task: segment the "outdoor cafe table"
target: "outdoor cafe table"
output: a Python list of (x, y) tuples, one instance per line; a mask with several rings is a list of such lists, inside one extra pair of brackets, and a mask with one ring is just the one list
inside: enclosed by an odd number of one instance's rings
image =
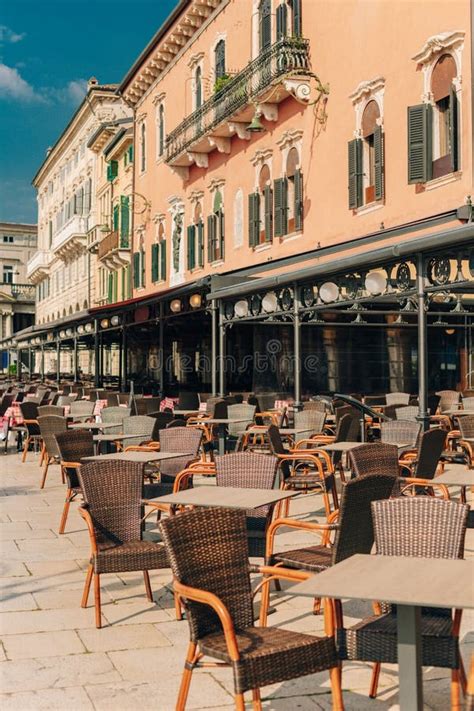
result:
[(447, 415), (459, 417), (462, 416), (474, 416), (474, 409), (459, 409), (455, 408), (453, 409), (449, 409), (442, 412), (443, 415)]
[(437, 607), (453, 609), (474, 608), (474, 560), (423, 558), (356, 554), (340, 563), (288, 589), (290, 593), (315, 598), (352, 599), (383, 602), (397, 605), (397, 620), (399, 679), (399, 704), (401, 711), (422, 711), (423, 705), (420, 616), (421, 607)]
[(173, 412), (174, 415), (183, 416), (204, 414), (202, 412), (200, 413), (198, 408), (196, 409), (174, 409)]
[(197, 422), (207, 425), (216, 425), (218, 428), (219, 455), (224, 455), (226, 451), (226, 426), (230, 424), (248, 423), (249, 418), (213, 418), (199, 417), (199, 416), (195, 418)]
[(188, 489), (172, 494), (162, 496), (149, 500), (155, 503), (177, 506), (188, 506), (219, 507), (237, 509), (253, 509), (274, 504), (293, 496), (298, 492), (283, 491), (276, 489), (257, 489), (216, 486), (200, 486)]
[(143, 463), (144, 464), (153, 462), (157, 462), (174, 458), (189, 456), (190, 458), (194, 455), (188, 452), (181, 453), (169, 452), (157, 452), (132, 451), (128, 452), (122, 452), (84, 457), (80, 461), (94, 461), (98, 462), (114, 460)]
[[(316, 448), (323, 450), (333, 452), (340, 452), (344, 453), (349, 452), (354, 449), (362, 445), (368, 443), (354, 442), (335, 442), (319, 446)], [(396, 443), (396, 446), (400, 449), (410, 447), (409, 443)]]
[(113, 422), (82, 422), (80, 423), (73, 423), (68, 425), (68, 429), (88, 429), (92, 431), (96, 430), (100, 431), (115, 427), (121, 423)]
[(93, 435), (93, 440), (96, 444), (97, 448), (96, 451), (99, 452), (100, 450), (100, 446), (102, 442), (117, 442), (122, 441), (126, 439), (142, 439), (148, 440), (150, 439), (149, 435), (145, 434), (111, 433), (106, 434), (97, 434)]

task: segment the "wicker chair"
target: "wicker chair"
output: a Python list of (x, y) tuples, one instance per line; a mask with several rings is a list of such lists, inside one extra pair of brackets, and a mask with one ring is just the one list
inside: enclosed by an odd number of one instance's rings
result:
[[(267, 565), (283, 565), (288, 568), (308, 571), (312, 573), (318, 573), (357, 553), (370, 553), (374, 540), (371, 510), (371, 503), (380, 499), (386, 499), (390, 497), (398, 473), (385, 472), (373, 473), (351, 480), (343, 487), (340, 508), (331, 515), (331, 523), (322, 524), (286, 518), (276, 519), (269, 526), (267, 536), (265, 561)], [(287, 527), (297, 531), (314, 533), (322, 537), (321, 544), (278, 552), (274, 551), (276, 533), (280, 527)], [(264, 591), (262, 604), (263, 608), (262, 615), (265, 620), (269, 604), (269, 586)], [(315, 600), (314, 612), (319, 612), (320, 600)], [(330, 542), (331, 533), (335, 534), (334, 544)]]
[(173, 421), (174, 417), (172, 413), (169, 413), (156, 411), (156, 412), (149, 413), (149, 416), (154, 418), (156, 421), (158, 430), (164, 429), (169, 423)]
[(138, 463), (118, 461), (88, 463), (77, 471), (85, 502), (79, 509), (88, 527), (92, 552), (87, 574), (81, 606), (86, 608), (91, 583), (94, 576), (95, 610), (96, 628), (101, 626), (100, 574), (143, 571), (148, 600), (152, 603), (153, 599), (148, 571), (170, 567), (164, 545), (141, 540), (142, 518), (141, 514), (144, 503), (142, 496), (143, 467)]
[(396, 393), (387, 393), (385, 397), (387, 405), (408, 405), (410, 400), (410, 394), (408, 393), (394, 392)]
[[(55, 434), (56, 435), (67, 430), (67, 422), (66, 418), (52, 415), (38, 417), (38, 422), (43, 443), (43, 457), (44, 465), (42, 478), (40, 488), (44, 488), (50, 463), (59, 462), (60, 456)], [(62, 480), (64, 484), (64, 476), (62, 471)]]
[[(395, 408), (395, 419), (409, 421), (414, 422), (418, 422), (419, 412), (419, 408), (416, 406), (410, 406), (405, 406)], [(386, 410), (384, 414), (387, 414)]]
[(466, 415), (458, 418), (460, 434), (459, 446), (466, 452), (468, 467), (470, 469), (474, 468), (474, 415)]
[(446, 410), (448, 410), (457, 407), (460, 402), (461, 397), (461, 393), (457, 391), (449, 390), (436, 391), (436, 395), (440, 397), (439, 406), (439, 410), (442, 415)]
[(194, 410), (198, 411), (200, 406), (200, 402), (198, 394), (194, 392), (180, 391), (178, 397), (179, 397), (178, 404), (176, 409), (181, 410)]
[(364, 477), (368, 475), (379, 474), (388, 474), (395, 478), (399, 475), (398, 449), (395, 445), (378, 442), (372, 443), (362, 444), (349, 452), (349, 459), (353, 474), (358, 477)]
[[(333, 499), (334, 507), (338, 509), (338, 502), (332, 463), (329, 455), (321, 450), (302, 449), (286, 450), (283, 444), (279, 430), (275, 425), (270, 425), (267, 430), (272, 454), (278, 458), (283, 481), (281, 483), (283, 488), (302, 491), (306, 493), (310, 491), (318, 491), (322, 493), (326, 516), (330, 517), (331, 509), (329, 497), (330, 492)], [(289, 499), (286, 503), (285, 515), (288, 515), (289, 507)]]
[(462, 401), (463, 407), (464, 409), (469, 410), (474, 410), (474, 397), (463, 397)]
[[(254, 709), (261, 709), (260, 687), (329, 669), (331, 678), (334, 710), (339, 711), (343, 708), (340, 680), (340, 669), (336, 654), (331, 619), (327, 620), (326, 636), (317, 638), (306, 634), (275, 628), (255, 627), (248, 559), (245, 512), (225, 509), (198, 510), (167, 518), (159, 525), (170, 560), (174, 578), (174, 588), (185, 605), (190, 631), (190, 640), (176, 710), (185, 710), (193, 669), (200, 666), (201, 655), (210, 656), (232, 667), (234, 675), (235, 708), (239, 711), (245, 711), (244, 693), (252, 689)], [(262, 568), (276, 577), (300, 581), (305, 575), (296, 571)]]
[[(152, 440), (152, 436), (156, 425), (156, 419), (145, 415), (134, 415), (123, 418), (123, 434), (139, 435), (143, 435), (143, 442)], [(124, 450), (128, 447), (140, 444), (140, 440), (135, 437), (130, 438), (125, 438), (122, 445)]]
[(243, 430), (245, 430), (248, 425), (252, 424), (254, 419), (256, 409), (255, 405), (241, 404), (228, 405), (227, 411), (230, 419), (246, 418), (248, 422), (233, 423), (229, 423), (227, 429), (229, 437), (236, 439), (241, 435)]
[[(278, 464), (278, 458), (271, 456), (248, 452), (241, 452), (216, 457), (216, 485), (239, 488), (274, 489)], [(264, 557), (266, 532), (273, 517), (274, 505), (246, 511), (249, 556)]]
[[(387, 501), (379, 501), (372, 504), (375, 538), (377, 553), (389, 556), (404, 556), (442, 558), (462, 558), (468, 511), (468, 506), (456, 502), (424, 497), (400, 497)], [(396, 609), (383, 605), (378, 608), (379, 614), (365, 619), (349, 629), (339, 628), (338, 633), (339, 654), (342, 658), (375, 663), (369, 694), (372, 698), (376, 697), (381, 663), (397, 663), (397, 634)], [(433, 608), (423, 608), (421, 617), (422, 657), (423, 666), (450, 668), (452, 672), (451, 699), (453, 709), (460, 709), (459, 691), (465, 677), (459, 647), (459, 630), (461, 619), (461, 611), (455, 611), (453, 620), (449, 610)], [(335, 601), (337, 618), (342, 619), (340, 601)]]
[(73, 401), (70, 406), (70, 413), (74, 418), (74, 420), (79, 422), (92, 420), (95, 406), (94, 402), (86, 401)]
[(393, 444), (406, 444), (408, 449), (412, 449), (417, 448), (419, 439), (421, 432), (421, 423), (401, 420), (394, 420), (396, 421), (382, 422), (380, 426), (381, 437), (380, 438), (382, 442)]
[(59, 529), (60, 534), (64, 533), (71, 501), (75, 499), (77, 495), (81, 494), (81, 488), (78, 476), (78, 469), (80, 468), (82, 458), (95, 455), (94, 448), (93, 433), (88, 430), (68, 430), (55, 435), (60, 455), (60, 463), (67, 482), (67, 489), (65, 502), (60, 522)]
[(171, 459), (160, 462), (161, 483), (160, 484), (160, 492), (153, 495), (158, 496), (162, 494), (170, 493), (173, 489), (176, 477), (180, 472), (187, 467), (189, 463), (197, 458), (201, 446), (202, 438), (202, 431), (191, 427), (167, 427), (160, 431), (160, 450), (163, 452), (187, 452), (186, 456)]
[(323, 432), (326, 416), (325, 410), (311, 409), (306, 409), (294, 413), (294, 424), (295, 428), (302, 428), (305, 430), (297, 435), (297, 439), (308, 439), (315, 435), (322, 434)]
[(31, 442), (36, 446), (41, 442), (41, 433), (37, 419), (38, 417), (38, 405), (30, 401), (25, 401), (20, 404), (20, 409), (23, 419), (23, 423), (26, 429), (26, 435), (23, 446), (22, 462), (26, 462), (26, 458)]
[[(447, 488), (432, 482), (435, 476), (440, 463), (440, 459), (445, 447), (447, 436), (446, 431), (440, 428), (435, 428), (422, 433), (418, 450), (412, 457), (409, 453), (405, 453), (400, 461), (401, 474), (407, 476), (406, 480), (403, 484), (402, 493), (409, 491), (415, 493), (428, 493), (433, 496), (434, 488), (438, 489), (440, 486), (441, 493), (445, 498), (449, 498), (449, 494)], [(419, 486), (424, 483), (426, 486)]]
[(64, 407), (55, 405), (49, 405), (41, 406), (41, 404), (38, 408), (38, 416), (42, 417), (44, 416), (53, 415), (61, 417), (65, 416), (64, 415)]
[(114, 392), (107, 392), (106, 397), (107, 403), (107, 407), (115, 407), (119, 406), (119, 400), (118, 393)]
[(58, 395), (58, 396), (57, 400), (52, 404), (58, 405), (63, 407), (67, 405), (68, 406), (72, 405), (73, 399), (68, 395)]
[(116, 427), (107, 428), (107, 433), (121, 433), (123, 430), (123, 423), (124, 419), (130, 417), (131, 412), (130, 408), (116, 406), (118, 407), (107, 407), (102, 409), (101, 414), (101, 419), (103, 423), (117, 423)]
[(303, 411), (316, 411), (324, 413), (326, 412), (326, 405), (325, 401), (321, 400), (311, 400), (303, 402)]

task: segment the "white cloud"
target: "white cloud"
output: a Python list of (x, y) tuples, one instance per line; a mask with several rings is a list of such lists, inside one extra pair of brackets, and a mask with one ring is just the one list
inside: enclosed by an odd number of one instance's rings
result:
[(70, 100), (74, 102), (78, 103), (82, 101), (87, 92), (87, 80), (83, 79), (77, 79), (69, 82), (66, 88), (67, 94)]
[(27, 33), (17, 33), (8, 27), (4, 25), (0, 25), (0, 44), (9, 43), (13, 44), (19, 42), (24, 39)]
[(17, 69), (0, 63), (0, 98), (6, 98), (30, 103), (35, 102), (45, 103), (45, 99), (38, 93), (34, 89), (25, 79), (23, 79)]
[(70, 80), (64, 87), (46, 87), (41, 90), (41, 94), (44, 95), (49, 102), (56, 102), (76, 104), (76, 105), (82, 101), (87, 92), (87, 80), (83, 79)]

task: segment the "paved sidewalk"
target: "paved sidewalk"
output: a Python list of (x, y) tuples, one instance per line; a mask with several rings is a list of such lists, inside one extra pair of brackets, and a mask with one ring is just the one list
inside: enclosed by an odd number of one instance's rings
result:
[[(96, 631), (91, 596), (88, 609), (80, 609), (80, 602), (89, 553), (88, 537), (76, 503), (72, 503), (66, 534), (61, 536), (57, 532), (65, 494), (58, 466), (51, 466), (45, 489), (39, 490), (40, 474), (37, 455), (29, 452), (27, 464), (21, 464), (19, 455), (13, 452), (0, 458), (1, 483), (0, 488), (1, 591), (0, 702), (3, 711), (19, 711), (51, 709), (74, 711), (127, 711), (131, 708), (158, 711), (174, 710), (188, 638), (187, 623), (175, 621), (169, 570), (150, 574), (155, 602), (147, 603), (142, 574), (102, 575), (102, 591), (104, 627)], [(370, 677), (370, 664), (346, 663), (342, 672), (346, 710), (397, 710), (397, 667), (384, 665), (380, 680), (380, 694), (377, 700), (369, 700), (367, 693)], [(263, 689), (263, 707), (274, 711), (331, 709), (329, 678), (325, 672)], [(229, 669), (195, 671), (188, 703), (188, 709), (233, 709), (232, 674)], [(323, 618), (309, 613), (311, 602), (303, 598), (293, 598), (284, 592), (274, 596), (275, 611), (268, 622), (311, 633), (323, 632)], [(450, 706), (450, 674), (448, 670), (424, 669), (426, 708), (444, 710)], [(306, 519), (321, 519), (321, 496), (307, 495), (292, 503), (292, 512)], [(463, 658), (467, 668), (474, 649), (474, 615), (465, 612), (461, 633)], [(347, 623), (355, 622), (371, 610), (365, 603), (349, 603), (344, 606)], [(315, 540), (306, 534), (282, 533), (277, 544), (290, 546)], [(466, 555), (474, 555), (474, 532), (469, 530), (466, 544)]]

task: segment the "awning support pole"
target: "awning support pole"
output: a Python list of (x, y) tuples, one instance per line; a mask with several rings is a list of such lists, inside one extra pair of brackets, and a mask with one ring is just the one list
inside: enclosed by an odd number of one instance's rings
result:
[(426, 304), (425, 283), (425, 265), (423, 256), (420, 252), (417, 256), (417, 279), (418, 331), (418, 361), (419, 411), (418, 418), (422, 425), (424, 430), (429, 429), (429, 414), (427, 411), (427, 340), (427, 317), (425, 308)]
[(61, 350), (60, 345), (59, 334), (57, 335), (56, 348), (57, 369), (57, 382), (59, 386), (60, 378), (60, 362)]
[(77, 339), (78, 338), (74, 337), (73, 346), (73, 378), (74, 382), (77, 382), (78, 370), (78, 358)]
[(217, 319), (217, 305), (215, 299), (211, 303), (211, 387), (213, 396), (217, 395)]
[(100, 387), (100, 336), (98, 328), (98, 323), (97, 320), (95, 324), (94, 343), (94, 358), (95, 362), (94, 383), (95, 387)]
[(294, 330), (294, 405), (295, 409), (301, 409), (301, 327), (299, 315), (299, 290), (296, 284), (294, 286), (294, 318), (293, 320)]
[(223, 312), (223, 306), (221, 301), (219, 301), (219, 395), (224, 398), (225, 392), (225, 330)]
[(164, 341), (164, 306), (162, 301), (160, 301), (159, 308), (159, 378), (159, 392), (160, 398), (163, 398), (165, 394), (164, 392), (165, 388), (165, 364)]

